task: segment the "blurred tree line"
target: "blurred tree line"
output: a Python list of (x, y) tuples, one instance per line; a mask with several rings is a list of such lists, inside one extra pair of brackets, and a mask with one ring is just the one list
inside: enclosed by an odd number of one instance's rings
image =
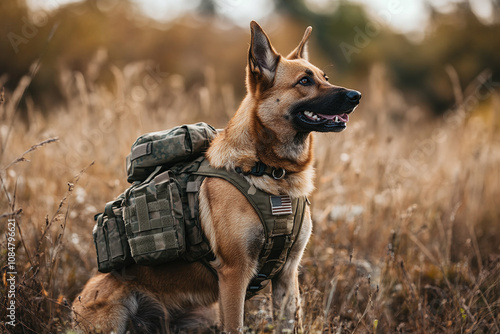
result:
[[(151, 70), (161, 74), (175, 73), (183, 75), (186, 87), (203, 84), (207, 66), (215, 69), (215, 80), (219, 83), (232, 84), (239, 95), (244, 93), (243, 81), (246, 49), (248, 45), (248, 30), (233, 26), (225, 19), (218, 16), (214, 0), (204, 0), (196, 11), (167, 23), (158, 23), (144, 16), (132, 1), (115, 1), (87, 0), (62, 6), (51, 12), (31, 11), (24, 0), (1, 0), (0, 5), (0, 84), (13, 91), (22, 76), (28, 74), (31, 66), (39, 60), (40, 67), (29, 89), (28, 93), (43, 110), (50, 113), (50, 106), (61, 97), (61, 87), (64, 83), (58, 74), (62, 68), (81, 72), (96, 82), (113, 87), (111, 66), (122, 67), (131, 62), (147, 59), (151, 60)], [(455, 68), (462, 84), (466, 85), (485, 69), (492, 69), (494, 82), (500, 80), (500, 37), (500, 0), (491, 0), (494, 10), (494, 19), (487, 24), (477, 18), (467, 0), (456, 4), (452, 12), (442, 13), (429, 6), (432, 16), (423, 38), (417, 42), (393, 30), (381, 20), (373, 20), (363, 6), (346, 1), (336, 2), (335, 10), (321, 11), (311, 9), (306, 0), (274, 0), (278, 21), (281, 26), (271, 33), (275, 41), (290, 48), (297, 43), (306, 24), (314, 26), (313, 45), (322, 52), (322, 59), (327, 63), (333, 63), (336, 79), (362, 84), (374, 63), (385, 65), (392, 83), (414, 102), (422, 104), (437, 113), (443, 112), (454, 103), (453, 90), (444, 67), (449, 64)], [(98, 71), (89, 67), (92, 62), (99, 63)]]
[[(309, 10), (305, 0), (276, 0), (279, 11), (283, 11), (302, 21), (313, 22), (316, 27), (315, 35), (324, 52), (330, 56), (340, 72), (346, 75), (354, 73), (359, 77), (365, 75), (374, 63), (383, 63), (388, 70), (393, 84), (416, 102), (426, 103), (436, 114), (444, 112), (455, 103), (452, 86), (445, 69), (446, 65), (451, 65), (456, 71), (463, 86), (467, 85), (486, 69), (492, 70), (494, 82), (500, 80), (500, 58), (498, 54), (500, 47), (500, 0), (492, 0), (493, 12), (493, 22), (487, 24), (482, 22), (474, 13), (469, 2), (465, 0), (456, 4), (453, 11), (444, 14), (436, 10), (429, 1), (427, 5), (431, 13), (429, 25), (422, 40), (415, 42), (403, 35), (395, 32), (386, 25), (372, 21), (364, 8), (357, 4), (342, 0), (333, 13), (325, 14)], [(386, 12), (382, 13), (382, 21), (398, 14), (397, 8), (392, 8), (389, 0)]]

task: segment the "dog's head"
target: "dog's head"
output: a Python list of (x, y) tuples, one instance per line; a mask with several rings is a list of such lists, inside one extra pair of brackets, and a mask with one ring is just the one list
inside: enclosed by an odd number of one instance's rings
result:
[(259, 25), (254, 20), (251, 24), (251, 42), (248, 55), (247, 78), (247, 92), (257, 104), (254, 108), (260, 121), (264, 126), (269, 125), (273, 129), (284, 132), (307, 133), (312, 131), (327, 132), (339, 132), (345, 129), (349, 119), (349, 115), (358, 105), (361, 97), (361, 93), (331, 84), (323, 71), (312, 64), (308, 61), (307, 42), (312, 30), (311, 26), (307, 28), (300, 43), (288, 56), (284, 57), (275, 51), (268, 37)]

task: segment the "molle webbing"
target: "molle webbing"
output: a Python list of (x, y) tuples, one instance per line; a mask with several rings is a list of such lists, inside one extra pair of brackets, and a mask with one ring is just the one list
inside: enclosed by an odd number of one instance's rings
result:
[(179, 258), (184, 252), (186, 248), (184, 239), (185, 233), (185, 225), (182, 207), (181, 192), (177, 182), (170, 171), (160, 172), (162, 168), (157, 168), (144, 183), (136, 184), (126, 191), (124, 197), (123, 214), (125, 222), (125, 228), (132, 256), (136, 262), (150, 265), (162, 263)]
[(249, 184), (243, 175), (221, 169), (217, 169), (210, 166), (206, 160), (200, 166), (198, 170), (195, 174), (206, 176), (221, 178), (229, 182), (237, 188), (247, 199), (254, 208), (259, 217), (264, 228), (265, 236), (265, 243), (259, 256), (258, 273), (252, 280), (247, 289), (247, 298), (251, 297), (258, 291), (265, 287), (264, 283), (271, 279), (281, 271), (287, 259), (289, 253), (300, 232), (304, 216), (305, 206), (307, 201), (305, 197), (291, 199), (291, 213), (286, 214), (273, 215), (271, 201), (271, 197), (277, 198), (281, 196), (273, 196), (260, 190)]

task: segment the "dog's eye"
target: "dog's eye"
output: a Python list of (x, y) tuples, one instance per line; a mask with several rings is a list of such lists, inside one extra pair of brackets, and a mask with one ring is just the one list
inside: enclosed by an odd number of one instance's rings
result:
[(308, 77), (304, 77), (300, 79), (298, 83), (301, 85), (306, 86), (312, 85), (313, 83), (313, 81)]

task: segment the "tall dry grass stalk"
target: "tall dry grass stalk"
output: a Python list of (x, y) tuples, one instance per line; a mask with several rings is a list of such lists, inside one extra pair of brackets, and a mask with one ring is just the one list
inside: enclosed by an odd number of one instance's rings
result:
[[(361, 106), (352, 116), (348, 129), (340, 134), (316, 134), (316, 190), (311, 200), (315, 233), (306, 251), (300, 276), (306, 333), (379, 333), (496, 332), (500, 323), (500, 259), (499, 255), (500, 141), (495, 113), (499, 104), (499, 95), (482, 93), (476, 104), (469, 103), (465, 92), (457, 108), (442, 119), (429, 119), (419, 108), (408, 106), (385, 77), (383, 68), (375, 67), (370, 75)], [(19, 332), (63, 332), (68, 325), (70, 305), (88, 278), (96, 273), (95, 254), (91, 234), (94, 214), (127, 187), (124, 160), (135, 138), (144, 132), (160, 130), (184, 123), (204, 121), (222, 128), (238, 106), (232, 87), (215, 85), (214, 71), (207, 68), (205, 84), (187, 89), (182, 76), (163, 72), (149, 62), (139, 62), (111, 69), (115, 79), (113, 87), (101, 87), (94, 80), (106, 54), (100, 53), (85, 74), (61, 71), (60, 80), (64, 103), (43, 111), (28, 103), (28, 121), (15, 120), (12, 106), (18, 98), (19, 92), (5, 92), (6, 103), (0, 104), (2, 155), (0, 162), (2, 236), (5, 231), (7, 218), (14, 217), (18, 227), (16, 251)], [(271, 332), (268, 295), (261, 295), (248, 302), (248, 332)], [(2, 238), (0, 263), (3, 277), (0, 317), (3, 322), (6, 314), (6, 241)], [(21, 81), (18, 89), (22, 91), (27, 82)], [(2, 330), (12, 330), (1, 323)]]

